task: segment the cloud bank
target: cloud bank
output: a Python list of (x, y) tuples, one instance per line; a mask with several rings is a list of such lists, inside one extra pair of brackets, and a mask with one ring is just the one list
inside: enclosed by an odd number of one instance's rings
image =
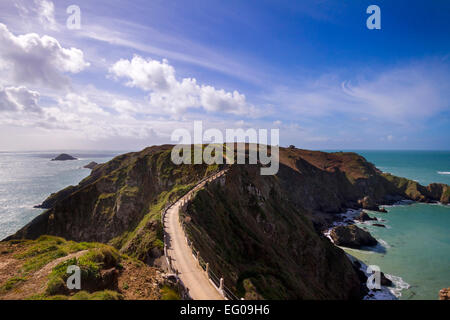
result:
[(83, 53), (80, 49), (74, 48), (63, 48), (55, 38), (45, 35), (41, 37), (38, 34), (32, 33), (16, 36), (8, 30), (7, 26), (0, 23), (0, 46), (2, 49), (0, 52), (0, 66), (3, 72), (7, 73), (8, 80), (12, 81), (21, 85), (23, 84), (40, 85), (57, 89), (61, 89), (69, 84), (69, 80), (63, 73), (78, 73), (88, 67), (89, 63), (85, 61)]
[(246, 97), (237, 91), (227, 92), (222, 89), (218, 90), (212, 86), (198, 84), (195, 78), (185, 78), (180, 81), (177, 80), (174, 67), (169, 64), (167, 60), (158, 61), (151, 59), (145, 59), (136, 55), (131, 60), (123, 59), (118, 61), (110, 67), (109, 72), (112, 76), (118, 79), (123, 78), (127, 79), (126, 85), (130, 87), (136, 87), (149, 92), (149, 102), (151, 107), (160, 108), (171, 113), (178, 113), (183, 112), (190, 108), (202, 108), (209, 112), (222, 112), (234, 114), (245, 114), (254, 110), (254, 107), (246, 101)]

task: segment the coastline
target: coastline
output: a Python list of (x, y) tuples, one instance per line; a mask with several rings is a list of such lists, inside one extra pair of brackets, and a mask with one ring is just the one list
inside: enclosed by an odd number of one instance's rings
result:
[[(373, 231), (369, 232), (365, 226), (373, 226), (373, 224), (382, 223), (385, 225), (384, 231), (391, 232), (392, 227), (386, 223), (386, 220), (378, 216), (379, 212), (363, 209), (353, 209), (349, 208), (344, 212), (336, 214), (336, 218), (327, 228), (323, 230), (323, 235), (327, 237), (333, 244), (334, 242), (330, 234), (331, 230), (337, 226), (341, 226), (356, 225), (364, 229), (377, 239), (378, 245), (371, 247), (362, 247), (358, 249), (338, 246), (345, 251), (347, 255), (352, 262), (357, 262), (361, 265), (360, 269), (367, 276), (371, 275), (367, 271), (368, 265), (359, 258), (355, 256), (355, 253), (361, 253), (361, 256), (368, 256), (372, 254), (377, 254), (381, 256), (381, 259), (386, 259), (386, 253), (393, 248), (388, 242), (377, 236), (373, 235)], [(405, 274), (401, 273), (386, 273), (381, 270), (388, 279), (392, 281), (393, 286), (381, 286), (381, 290), (369, 290), (368, 294), (363, 298), (366, 300), (387, 300), (400, 299), (405, 291), (413, 286), (404, 280)], [(444, 204), (439, 202), (425, 203), (409, 200), (402, 200), (389, 205), (382, 205), (383, 208), (387, 209), (388, 213), (381, 213), (389, 218), (390, 212), (389, 208), (401, 207), (404, 208), (414, 205), (439, 206), (446, 208), (450, 208), (450, 204)], [(355, 219), (363, 212), (371, 213), (371, 217), (377, 218), (377, 220), (369, 221), (360, 221)], [(412, 293), (407, 299), (411, 298), (416, 294)], [(442, 287), (446, 287), (447, 283), (442, 283)]]
[[(401, 297), (401, 290), (410, 288), (408, 283), (404, 282), (401, 277), (385, 273), (384, 274), (387, 278), (393, 282), (393, 286), (387, 286), (381, 285), (381, 289), (377, 290), (369, 289), (368, 293), (362, 300), (395, 300)], [(347, 209), (347, 211), (336, 215), (340, 218), (336, 220), (322, 233), (334, 244), (334, 241), (330, 235), (332, 228), (339, 226), (346, 226), (356, 224), (360, 221), (355, 220), (365, 209)], [(337, 246), (345, 251), (347, 256), (354, 265), (356, 262), (360, 264), (359, 270), (363, 272), (367, 278), (372, 274), (367, 272), (368, 266), (361, 260), (355, 257), (346, 251), (347, 247)], [(376, 239), (379, 243), (373, 247), (363, 247), (359, 249), (352, 249), (355, 250), (362, 250), (375, 252), (379, 252), (386, 249), (388, 244), (381, 239)], [(371, 224), (368, 222), (363, 222), (360, 224)]]
[[(398, 200), (402, 198), (399, 194), (394, 196), (385, 198), (384, 200), (380, 197), (377, 202), (374, 198), (372, 201), (364, 201), (365, 197), (360, 200), (348, 201), (341, 206), (341, 209), (337, 208), (335, 212), (350, 207), (354, 209), (349, 209), (342, 213), (328, 214), (323, 212), (323, 214), (328, 216), (327, 222), (321, 225), (316, 224), (322, 228), (315, 230), (320, 231), (327, 227), (327, 224), (332, 223), (332, 226), (356, 224), (364, 229), (365, 226), (370, 227), (375, 221), (365, 222), (355, 221), (356, 216), (360, 214), (364, 210), (368, 210), (372, 216), (377, 216), (383, 219), (387, 218), (391, 215), (382, 212), (384, 208), (403, 207), (414, 204), (417, 204), (437, 206), (441, 205), (447, 207), (448, 206), (431, 199), (423, 199), (427, 201)], [(400, 273), (397, 267), (396, 272), (390, 272), (386, 269), (390, 273), (385, 273), (386, 277), (395, 283), (392, 288), (384, 287), (379, 291), (370, 291), (365, 297), (365, 299), (397, 299), (401, 297), (404, 290), (409, 288), (410, 279), (407, 281), (402, 280), (405, 278), (401, 269)], [(68, 173), (75, 176), (75, 171), (85, 170), (80, 166), (73, 166), (69, 163), (62, 163), (55, 167), (55, 165), (39, 160), (38, 162), (43, 164), (42, 169), (49, 168), (48, 172), (41, 172), (36, 178), (40, 178), (44, 176), (52, 177), (52, 181), (60, 183), (61, 177)], [(385, 241), (378, 236), (375, 236), (379, 243), (378, 245), (367, 250), (359, 250), (363, 252), (382, 253), (391, 249), (390, 241)], [(360, 265), (354, 270), (358, 269), (367, 275), (367, 265), (377, 265), (377, 263), (365, 263), (365, 261), (353, 255), (346, 250), (347, 256), (359, 261)], [(54, 175), (56, 168), (62, 169), (69, 165), (71, 166), (60, 172), (60, 176)], [(377, 234), (379, 230), (391, 229), (391, 227), (386, 224), (386, 228), (375, 228)], [(318, 185), (322, 185), (324, 182), (315, 176)], [(404, 252), (404, 255), (414, 255), (417, 253), (409, 251), (410, 252)], [(37, 160), (29, 161), (29, 163), (35, 165)], [(29, 174), (27, 170), (24, 170), (24, 176), (28, 176)], [(326, 195), (322, 195), (320, 199), (327, 199)], [(432, 295), (428, 294), (428, 299), (433, 299)], [(422, 255), (420, 248), (417, 254)], [(86, 159), (78, 161), (87, 161), (92, 159)], [(379, 219), (378, 221), (384, 224), (384, 221)], [(321, 218), (319, 215), (318, 219), (319, 223)], [(362, 276), (361, 278), (364, 284), (364, 279)], [(442, 287), (447, 286), (444, 283)], [(386, 230), (381, 233), (385, 234)], [(428, 238), (432, 239), (433, 235)], [(371, 229), (369, 233), (373, 233)], [(396, 229), (393, 233), (397, 233)], [(436, 286), (432, 286), (433, 290)], [(441, 274), (446, 274), (446, 271)], [(446, 222), (444, 226), (448, 225)], [(442, 283), (446, 281), (441, 281)], [(365, 294), (363, 293), (361, 297)]]

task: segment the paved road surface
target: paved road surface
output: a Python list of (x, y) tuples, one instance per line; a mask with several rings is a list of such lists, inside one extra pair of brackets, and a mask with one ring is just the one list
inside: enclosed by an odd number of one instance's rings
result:
[[(187, 245), (185, 235), (179, 221), (179, 209), (183, 200), (184, 200), (194, 191), (204, 186), (205, 182), (203, 182), (198, 185), (190, 192), (171, 207), (167, 212), (165, 216), (164, 226), (167, 237), (167, 253), (172, 259), (172, 265), (179, 273), (180, 278), (188, 289), (191, 297), (195, 300), (223, 300), (224, 298), (212, 284), (208, 278), (205, 272), (198, 264), (192, 253), (191, 248)], [(217, 175), (209, 180), (210, 181), (217, 177)]]

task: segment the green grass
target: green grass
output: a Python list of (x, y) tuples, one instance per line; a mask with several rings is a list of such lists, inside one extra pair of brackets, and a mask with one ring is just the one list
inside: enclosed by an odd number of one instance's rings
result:
[(120, 268), (121, 255), (114, 249), (103, 245), (102, 247), (92, 249), (77, 259), (75, 258), (69, 259), (61, 263), (54, 267), (51, 274), (50, 274), (46, 290), (46, 294), (49, 296), (64, 292), (66, 288), (66, 283), (67, 279), (70, 275), (66, 272), (68, 267), (71, 265), (76, 265), (80, 267), (81, 277), (84, 281), (97, 281), (101, 279), (100, 270), (115, 267)]
[(82, 242), (78, 243), (71, 241), (67, 241), (63, 238), (52, 236), (40, 236), (37, 240), (27, 243), (31, 245), (24, 253), (16, 255), (16, 259), (26, 260), (21, 271), (25, 275), (40, 269), (50, 262), (54, 260), (75, 252), (99, 246), (99, 244)]
[(25, 282), (34, 272), (40, 269), (49, 263), (57, 259), (79, 251), (90, 250), (80, 258), (78, 262), (75, 258), (69, 259), (61, 263), (54, 267), (49, 277), (46, 292), (51, 293), (64, 291), (66, 285), (65, 281), (68, 276), (66, 272), (68, 266), (78, 264), (86, 276), (96, 277), (103, 266), (117, 265), (121, 259), (119, 253), (112, 248), (100, 243), (94, 243), (67, 241), (60, 237), (44, 235), (35, 240), (30, 240), (12, 241), (12, 242), (23, 245), (26, 250), (22, 253), (14, 255), (15, 259), (24, 260), (24, 263), (18, 274), (7, 281), (0, 287), (0, 291), (4, 292), (12, 289), (21, 283)]
[(174, 289), (168, 286), (163, 286), (160, 291), (161, 293), (161, 299), (164, 300), (181, 300), (181, 298), (178, 292)]
[(26, 281), (26, 278), (22, 277), (12, 277), (4, 284), (0, 287), (0, 292), (3, 292), (8, 291), (12, 289), (17, 285), (21, 283)]
[(116, 248), (121, 248), (128, 246), (129, 250), (125, 252), (132, 257), (138, 259), (143, 259), (150, 250), (154, 248), (164, 249), (163, 236), (163, 230), (162, 225), (160, 222), (162, 212), (167, 204), (173, 201), (180, 196), (184, 194), (192, 188), (194, 184), (189, 184), (187, 185), (176, 185), (169, 191), (163, 191), (153, 203), (149, 205), (148, 213), (143, 218), (135, 228), (131, 231), (126, 232), (121, 236), (115, 238), (110, 241), (110, 244)]
[(102, 291), (98, 291), (93, 293), (89, 293), (85, 291), (81, 291), (77, 293), (69, 298), (71, 300), (123, 300), (123, 296), (119, 293), (114, 291), (109, 290), (106, 290)]
[(33, 295), (27, 298), (27, 300), (123, 300), (123, 295), (117, 292), (109, 290), (105, 290), (101, 291), (98, 291), (91, 293), (84, 291), (80, 291), (72, 296), (62, 295), (50, 295), (50, 296), (42, 294), (38, 295)]

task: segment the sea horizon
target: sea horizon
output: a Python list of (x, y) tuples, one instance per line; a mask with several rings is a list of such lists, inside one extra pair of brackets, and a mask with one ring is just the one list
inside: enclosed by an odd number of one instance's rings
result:
[[(69, 185), (75, 185), (90, 174), (90, 170), (82, 168), (90, 161), (107, 162), (117, 153), (111, 153), (87, 152), (87, 150), (76, 150), (81, 154), (86, 153), (82, 160), (74, 161), (55, 162), (49, 161), (52, 155), (42, 151), (31, 153), (18, 153), (0, 154), (0, 172), (8, 163), (10, 167), (9, 176), (12, 180), (8, 184), (8, 175), (3, 172), (4, 181), (0, 182), (0, 191), (6, 190), (10, 187), (17, 187), (20, 191), (14, 190), (6, 197), (2, 192), (0, 215), (0, 239), (15, 232), (43, 211), (32, 207), (41, 202), (53, 192), (60, 190)], [(403, 233), (407, 232), (403, 227), (410, 228), (415, 225), (414, 221), (423, 219), (416, 206), (394, 207), (388, 209), (389, 213), (385, 215), (374, 212), (369, 214), (380, 218), (387, 227), (382, 229), (363, 224), (363, 228), (369, 228), (371, 232), (388, 246), (387, 253), (382, 254), (370, 251), (366, 253), (363, 251), (345, 250), (364, 262), (386, 266), (388, 275), (392, 275), (400, 286), (408, 284), (410, 288), (395, 289), (399, 299), (412, 299), (417, 298), (432, 299), (436, 288), (436, 284), (431, 288), (427, 287), (427, 279), (430, 275), (423, 278), (414, 272), (418, 269), (430, 268), (429, 264), (423, 265), (417, 264), (417, 269), (403, 272), (401, 268), (407, 270), (403, 255), (394, 252), (404, 246), (403, 250), (417, 256), (424, 252), (423, 237), (428, 238), (433, 242), (446, 241), (446, 245), (436, 252), (435, 258), (448, 259), (446, 254), (450, 249), (450, 238), (436, 231), (436, 228), (450, 228), (450, 216), (447, 211), (440, 212), (438, 208), (431, 205), (424, 205), (423, 210), (427, 211), (429, 215), (443, 218), (437, 220), (438, 225), (434, 225), (433, 221), (428, 221), (428, 227), (422, 230), (424, 236), (419, 239), (419, 244), (411, 240), (406, 247), (401, 236), (399, 238), (397, 229)], [(433, 158), (434, 164), (443, 170), (450, 171), (450, 151), (426, 151), (429, 157), (419, 158), (424, 151), (414, 151), (418, 162), (411, 162), (411, 157), (397, 157), (405, 151), (385, 150), (359, 150), (364, 157), (385, 172), (389, 172), (393, 174), (403, 173), (404, 177), (411, 179), (446, 183), (450, 184), (450, 175), (441, 175), (440, 180), (435, 167), (431, 168), (429, 159)], [(408, 220), (408, 224), (402, 222), (404, 218), (396, 218), (399, 213), (405, 211), (412, 210)], [(14, 172), (19, 172), (19, 167), (25, 174), (20, 178), (14, 177)], [(9, 227), (5, 229), (5, 213), (8, 217)], [(425, 250), (428, 254), (437, 248), (432, 247)], [(18, 168), (13, 170), (15, 160), (20, 164)], [(410, 168), (404, 166), (404, 160), (411, 164)], [(447, 276), (445, 269), (441, 271), (443, 278)], [(29, 170), (33, 170), (34, 178), (29, 175)], [(37, 184), (41, 186), (38, 191), (35, 189)], [(413, 251), (416, 244), (420, 249)], [(352, 153), (357, 150), (347, 150)], [(409, 238), (407, 234), (402, 237)], [(443, 206), (448, 209), (449, 205)]]

